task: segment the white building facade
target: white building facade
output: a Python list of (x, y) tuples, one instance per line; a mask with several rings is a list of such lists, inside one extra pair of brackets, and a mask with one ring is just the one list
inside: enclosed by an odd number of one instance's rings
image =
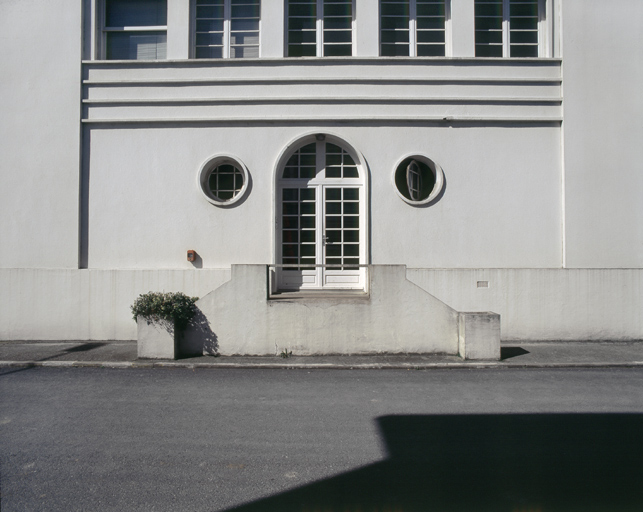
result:
[(6, 0), (0, 3), (0, 86), (1, 208), (0, 242), (0, 339), (134, 339), (137, 331), (128, 308), (140, 292), (181, 291), (201, 298), (230, 279), (232, 264), (269, 265), (272, 290), (369, 291), (369, 265), (406, 265), (406, 279), (456, 310), (499, 312), (503, 340), (630, 340), (643, 338), (643, 172), (643, 94), (642, 1), (636, 0), (252, 0)]

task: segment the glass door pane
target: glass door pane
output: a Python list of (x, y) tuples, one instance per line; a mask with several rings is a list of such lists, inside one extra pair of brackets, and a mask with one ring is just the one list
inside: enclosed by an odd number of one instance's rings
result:
[[(316, 261), (316, 188), (283, 188), (282, 193), (282, 263), (290, 265), (314, 265)], [(284, 270), (296, 271), (305, 269), (307, 267), (288, 267)], [(313, 266), (308, 269), (314, 270)]]
[(360, 237), (359, 228), (359, 187), (325, 187), (324, 222), (324, 241), (326, 270), (358, 270), (360, 249), (359, 244)]

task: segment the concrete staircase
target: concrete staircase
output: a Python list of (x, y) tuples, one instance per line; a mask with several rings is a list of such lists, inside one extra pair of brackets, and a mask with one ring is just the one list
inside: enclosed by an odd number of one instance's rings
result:
[(500, 317), (494, 313), (459, 313), (406, 278), (406, 267), (402, 265), (373, 265), (368, 268), (368, 290), (364, 292), (333, 290), (271, 293), (270, 268), (265, 265), (232, 265), (231, 279), (196, 302), (200, 312), (184, 334), (180, 349), (184, 355), (206, 353), (224, 355), (274, 355), (287, 351), (297, 355), (402, 353), (458, 354), (465, 359), (500, 359)]

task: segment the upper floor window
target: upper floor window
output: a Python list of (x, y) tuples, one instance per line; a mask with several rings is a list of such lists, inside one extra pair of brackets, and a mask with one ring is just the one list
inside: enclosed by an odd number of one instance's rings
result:
[(544, 18), (544, 6), (542, 0), (475, 0), (475, 56), (480, 57), (537, 57), (543, 53), (539, 50), (542, 38), (540, 33), (542, 22)]
[(260, 0), (196, 0), (195, 25), (195, 58), (259, 58), (260, 9)]
[(353, 0), (287, 0), (287, 57), (319, 56), (352, 56), (353, 40), (352, 34), (354, 10)]
[(167, 0), (105, 0), (103, 31), (104, 57), (110, 60), (135, 60), (166, 59), (167, 23)]
[(380, 56), (446, 56), (446, 27), (448, 16), (448, 0), (380, 0)]

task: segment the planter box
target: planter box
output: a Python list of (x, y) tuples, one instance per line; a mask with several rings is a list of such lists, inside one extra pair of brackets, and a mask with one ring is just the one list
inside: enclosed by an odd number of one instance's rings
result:
[(139, 316), (137, 320), (137, 346), (138, 358), (153, 359), (176, 359), (178, 352), (178, 342), (182, 333), (181, 330), (176, 329), (173, 321), (161, 320), (153, 320), (146, 317)]

